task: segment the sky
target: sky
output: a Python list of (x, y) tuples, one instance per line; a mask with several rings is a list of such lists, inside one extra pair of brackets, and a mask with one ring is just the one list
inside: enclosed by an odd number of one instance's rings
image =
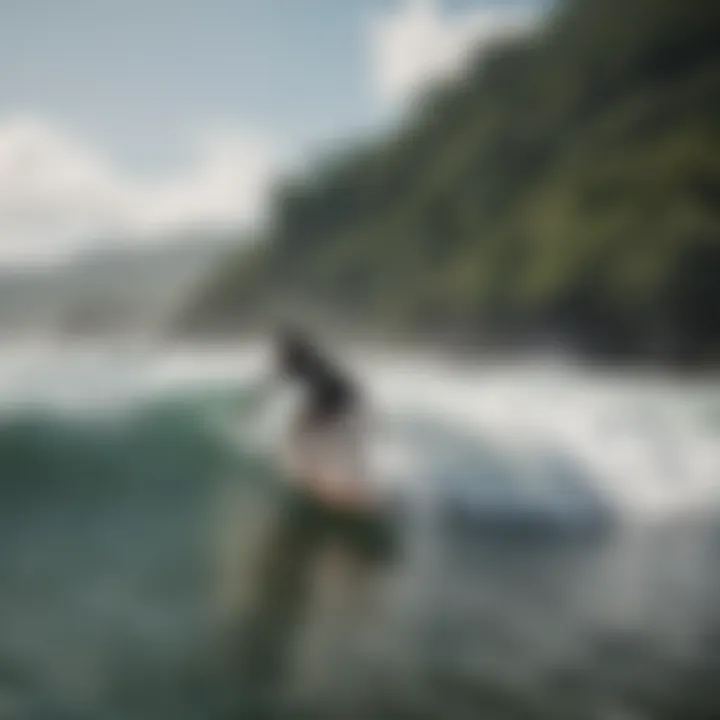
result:
[(31, 263), (61, 257), (103, 242), (146, 242), (209, 229), (250, 230), (264, 221), (273, 182), (285, 172), (354, 137), (379, 130), (399, 117), (418, 88), (461, 72), (470, 54), (502, 33), (524, 32), (537, 22), (541, 0), (169, 0), (0, 0), (0, 264)]

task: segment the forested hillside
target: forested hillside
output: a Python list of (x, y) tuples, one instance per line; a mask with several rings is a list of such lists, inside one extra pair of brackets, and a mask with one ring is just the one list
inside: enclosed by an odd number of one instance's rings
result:
[(192, 329), (239, 328), (268, 306), (316, 308), (339, 320), (389, 331), (459, 337), (505, 346), (561, 338), (592, 354), (706, 360), (720, 355), (720, 4), (716, 0), (566, 0), (534, 35), (502, 43), (485, 53), (464, 78), (427, 96), (392, 136), (370, 147), (360, 147), (309, 177), (290, 181), (277, 193), (274, 229), (267, 241), (229, 263), (200, 297), (186, 325)]

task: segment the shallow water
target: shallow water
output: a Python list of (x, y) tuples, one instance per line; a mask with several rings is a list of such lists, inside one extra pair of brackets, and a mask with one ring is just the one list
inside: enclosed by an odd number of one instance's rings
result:
[[(257, 438), (258, 423), (243, 383), (218, 371), (212, 384), (191, 385), (179, 363), (172, 363), (174, 381), (162, 383), (163, 393), (129, 392), (117, 403), (118, 382), (111, 403), (93, 403), (91, 411), (67, 400), (17, 404), (0, 428), (0, 718), (375, 718), (708, 719), (720, 717), (720, 578), (717, 574), (720, 534), (713, 503), (707, 501), (703, 512), (666, 514), (649, 522), (617, 512), (617, 503), (595, 489), (606, 486), (575, 456), (545, 468), (559, 482), (540, 494), (518, 468), (516, 449), (499, 442), (491, 424), (475, 434), (426, 407), (400, 407), (383, 433), (406, 462), (384, 461), (400, 477), (399, 544), (393, 556), (371, 563), (336, 536), (310, 539), (282, 515), (284, 491)], [(228, 444), (227, 418), (239, 428)], [(498, 492), (472, 492), (495, 483)]]

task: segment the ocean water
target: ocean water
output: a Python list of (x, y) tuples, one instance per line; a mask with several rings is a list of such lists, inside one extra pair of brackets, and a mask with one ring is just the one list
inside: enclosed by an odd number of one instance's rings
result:
[(25, 347), (0, 356), (0, 718), (132, 718), (536, 718), (544, 720), (710, 720), (720, 717), (720, 391), (719, 383), (639, 373), (610, 374), (550, 362), (464, 368), (410, 357), (352, 356), (375, 405), (372, 470), (392, 509), (392, 542), (384, 553), (369, 555), (340, 531), (322, 535), (287, 512), (288, 486), (274, 461), (288, 404), (259, 397), (254, 380), (264, 360), (258, 350), (192, 351)]

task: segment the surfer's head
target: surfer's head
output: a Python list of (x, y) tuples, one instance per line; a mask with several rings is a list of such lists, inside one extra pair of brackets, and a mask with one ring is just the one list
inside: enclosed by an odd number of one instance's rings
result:
[(277, 356), (280, 373), (292, 378), (302, 377), (308, 374), (316, 361), (316, 350), (314, 345), (306, 334), (294, 327), (284, 327), (277, 334)]

